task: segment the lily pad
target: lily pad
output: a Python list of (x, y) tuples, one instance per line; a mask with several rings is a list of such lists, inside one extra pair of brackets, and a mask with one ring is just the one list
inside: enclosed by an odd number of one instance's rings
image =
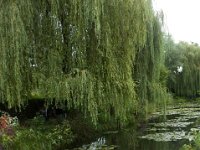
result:
[(169, 131), (171, 129), (163, 128), (158, 128), (154, 127), (152, 128), (147, 128), (146, 131), (154, 132), (159, 131), (159, 132), (164, 131)]
[(158, 127), (167, 127), (180, 128), (184, 128), (194, 123), (195, 122), (160, 122), (162, 123), (158, 123), (153, 126)]
[(145, 139), (157, 141), (166, 141), (164, 142), (171, 141), (175, 141), (179, 140), (184, 139), (186, 135), (185, 131), (177, 131), (173, 132), (166, 132), (162, 133), (148, 134), (144, 136), (139, 137), (142, 139)]

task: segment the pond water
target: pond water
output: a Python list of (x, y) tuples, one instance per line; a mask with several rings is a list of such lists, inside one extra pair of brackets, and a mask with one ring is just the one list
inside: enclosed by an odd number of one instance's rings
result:
[(90, 144), (81, 146), (80, 150), (105, 150), (109, 149), (109, 150), (113, 149), (126, 150), (178, 150), (183, 144), (187, 144), (193, 141), (196, 133), (200, 131), (200, 105), (191, 104), (183, 107), (171, 107), (167, 109), (165, 122), (163, 119), (163, 116), (161, 112), (157, 112), (153, 114), (149, 121), (144, 128), (137, 131), (134, 129), (128, 129), (118, 132), (110, 132), (103, 135), (95, 141)]

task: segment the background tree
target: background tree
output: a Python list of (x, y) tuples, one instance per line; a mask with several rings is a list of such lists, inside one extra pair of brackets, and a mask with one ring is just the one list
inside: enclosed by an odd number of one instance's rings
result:
[(169, 38), (167, 42), (168, 47), (169, 46), (166, 50), (166, 65), (170, 71), (170, 73), (168, 81), (168, 87), (175, 95), (180, 96), (191, 97), (195, 97), (198, 95), (200, 87), (199, 76), (200, 67), (199, 69), (200, 61), (200, 48), (198, 44), (192, 43), (190, 44), (186, 42), (180, 42), (176, 44)]

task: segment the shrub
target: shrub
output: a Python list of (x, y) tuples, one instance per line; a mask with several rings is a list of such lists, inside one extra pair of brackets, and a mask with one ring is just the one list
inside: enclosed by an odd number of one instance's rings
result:
[(50, 124), (41, 124), (37, 126), (35, 125), (31, 127), (27, 128), (25, 128), (19, 127), (15, 129), (16, 131), (14, 136), (10, 136), (7, 134), (3, 134), (1, 137), (1, 143), (3, 143), (3, 145), (4, 149), (9, 150), (54, 150), (66, 148), (66, 146), (72, 142), (73, 138), (72, 132), (68, 122), (64, 122), (56, 125)]

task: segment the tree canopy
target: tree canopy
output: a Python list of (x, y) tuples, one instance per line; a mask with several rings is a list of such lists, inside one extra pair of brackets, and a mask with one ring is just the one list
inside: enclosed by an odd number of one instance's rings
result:
[(170, 71), (168, 82), (168, 88), (174, 93), (178, 96), (191, 97), (195, 97), (199, 94), (200, 88), (200, 47), (195, 43), (190, 43), (184, 42), (174, 43), (171, 37), (167, 37), (166, 40), (166, 65)]
[(162, 17), (154, 12), (152, 7), (151, 0), (86, 0), (82, 1), (68, 0), (40, 0), (36, 1), (30, 0), (0, 0), (0, 57), (0, 81), (1, 103), (7, 103), (9, 107), (18, 107), (22, 106), (29, 100), (35, 98), (44, 98), (49, 105), (54, 99), (57, 107), (61, 106), (69, 109), (75, 108), (90, 116), (95, 123), (98, 119), (98, 113), (101, 112), (107, 120), (112, 115), (121, 121), (126, 121), (127, 115), (131, 111), (136, 111), (138, 107), (156, 99), (162, 99), (162, 95), (166, 92), (165, 86), (160, 84), (163, 73), (163, 58), (162, 33), (161, 29), (162, 23)]

